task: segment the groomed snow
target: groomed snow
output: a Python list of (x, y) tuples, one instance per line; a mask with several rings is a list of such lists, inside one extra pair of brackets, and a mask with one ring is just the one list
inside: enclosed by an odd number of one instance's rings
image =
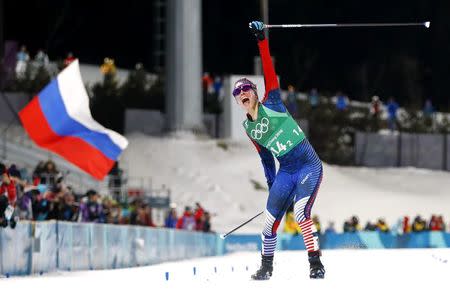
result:
[[(308, 275), (308, 266), (305, 252), (301, 251), (276, 253), (273, 277), (268, 281), (251, 281), (250, 276), (256, 269), (259, 263), (259, 253), (237, 253), (226, 256), (196, 259), (138, 268), (115, 270), (75, 272), (63, 272), (26, 277), (0, 278), (1, 295), (44, 295), (48, 296), (93, 295), (248, 295), (312, 295), (316, 296), (343, 295), (349, 296), (372, 295), (448, 295), (448, 281), (450, 273), (450, 249), (405, 249), (401, 250), (325, 250), (322, 258), (326, 268), (326, 278), (322, 280), (309, 280)], [(166, 272), (170, 274), (166, 281)], [(195, 266), (196, 272), (195, 276), (193, 270)]]
[[(192, 135), (183, 135), (176, 137), (150, 137), (138, 134), (127, 135), (130, 143), (122, 158), (122, 166), (127, 169), (131, 177), (151, 178), (154, 186), (159, 187), (163, 184), (171, 188), (172, 200), (177, 203), (179, 215), (185, 205), (193, 205), (197, 200), (215, 215), (212, 221), (213, 229), (219, 232), (227, 231), (246, 220), (265, 208), (267, 191), (255, 190), (251, 180), (255, 180), (265, 186), (265, 180), (259, 158), (251, 142), (237, 143), (227, 143), (228, 149), (219, 148), (217, 140), (199, 139)], [(414, 216), (420, 213), (427, 221), (432, 214), (442, 214), (447, 224), (450, 218), (450, 173), (446, 172), (411, 168), (391, 168), (379, 169), (337, 166), (324, 164), (324, 178), (312, 213), (319, 215), (324, 229), (330, 221), (335, 221), (337, 230), (341, 231), (344, 220), (355, 214), (359, 216), (363, 227), (367, 220), (374, 220), (383, 217), (391, 226), (404, 215)], [(263, 221), (261, 217), (241, 229), (240, 233), (257, 233), (261, 231)]]

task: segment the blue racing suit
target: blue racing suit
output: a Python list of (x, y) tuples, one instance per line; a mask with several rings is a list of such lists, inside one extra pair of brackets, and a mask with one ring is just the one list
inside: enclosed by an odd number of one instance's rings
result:
[[(285, 154), (277, 158), (279, 162), (279, 169), (276, 173), (274, 156), (268, 149), (251, 138), (260, 156), (269, 188), (269, 194), (266, 207), (266, 215), (264, 228), (262, 232), (262, 255), (273, 256), (276, 245), (276, 232), (282, 218), (289, 206), (294, 202), (294, 212), (297, 223), (301, 226), (304, 240), (307, 250), (311, 252), (319, 250), (317, 232), (311, 220), (311, 210), (322, 179), (323, 171), (322, 164), (317, 154), (306, 138)], [(265, 84), (265, 95), (261, 103), (265, 107), (277, 112), (288, 112), (281, 99), (280, 89), (270, 55), (268, 41), (266, 39), (257, 41), (263, 65)]]

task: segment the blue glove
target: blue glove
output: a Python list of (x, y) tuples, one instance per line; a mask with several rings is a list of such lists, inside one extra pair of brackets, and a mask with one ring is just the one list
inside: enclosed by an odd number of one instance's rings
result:
[(264, 28), (264, 23), (259, 21), (253, 21), (249, 23), (249, 27), (251, 31), (256, 37), (259, 40), (263, 40), (265, 39)]

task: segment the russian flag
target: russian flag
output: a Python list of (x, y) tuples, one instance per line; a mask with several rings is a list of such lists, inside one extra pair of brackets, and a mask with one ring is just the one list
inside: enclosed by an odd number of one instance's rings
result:
[(101, 180), (107, 175), (122, 152), (129, 144), (126, 138), (112, 130), (107, 129), (94, 120), (89, 109), (89, 99), (80, 74), (78, 60), (76, 60), (68, 66), (54, 79), (26, 106), (19, 112), (19, 116), (25, 129), (30, 137), (38, 146), (56, 153), (97, 179)]

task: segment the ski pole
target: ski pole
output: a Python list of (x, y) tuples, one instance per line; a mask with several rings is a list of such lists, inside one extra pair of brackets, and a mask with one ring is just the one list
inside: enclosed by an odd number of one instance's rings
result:
[(430, 22), (428, 21), (427, 22), (405, 23), (352, 23), (330, 24), (285, 24), (275, 25), (265, 24), (263, 28), (312, 28), (335, 27), (384, 27), (407, 26), (424, 26), (429, 29)]
[(258, 217), (259, 216), (265, 212), (263, 211), (259, 213), (250, 219), (243, 223), (238, 226), (225, 234), (220, 235), (220, 238), (223, 239), (224, 239), (229, 235), (237, 230), (250, 222), (254, 219)]

